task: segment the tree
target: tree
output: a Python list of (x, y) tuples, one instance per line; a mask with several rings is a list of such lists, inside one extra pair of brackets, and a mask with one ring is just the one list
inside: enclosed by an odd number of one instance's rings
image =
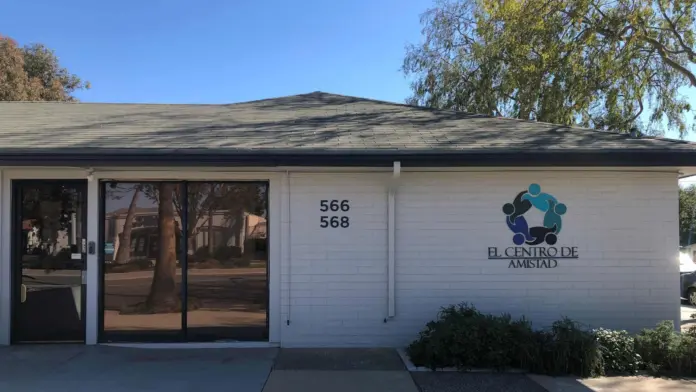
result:
[[(679, 188), (679, 220), (680, 242), (680, 246), (686, 246), (696, 242), (696, 186), (693, 185), (686, 188)], [(691, 232), (691, 239), (689, 238)]]
[[(182, 201), (182, 192), (187, 188), (188, 218), (187, 228), (189, 239), (195, 235), (197, 227), (195, 222), (200, 222), (206, 215), (210, 216), (212, 210), (225, 210), (234, 220), (234, 226), (237, 233), (241, 231), (242, 222), (238, 217), (249, 211), (265, 213), (265, 187), (259, 187), (252, 183), (189, 183), (185, 186), (179, 182), (141, 183), (137, 185), (124, 226), (132, 225), (133, 216), (130, 212), (135, 206), (138, 191), (158, 204), (158, 252), (154, 267), (154, 272), (148, 296), (145, 302), (138, 305), (134, 311), (145, 313), (163, 313), (180, 311), (181, 303), (176, 282), (177, 256), (180, 250), (177, 246), (177, 236), (182, 234), (177, 225), (177, 214), (180, 218), (185, 205)], [(189, 309), (197, 305), (194, 303), (189, 303)], [(206, 222), (208, 231), (210, 229), (210, 222)], [(242, 237), (237, 235), (238, 241)]]
[[(190, 251), (195, 251), (192, 246), (192, 240), (202, 230), (208, 230), (208, 242), (207, 247), (208, 255), (212, 257), (216, 247), (224, 244), (214, 244), (213, 225), (214, 211), (224, 211), (228, 220), (232, 222), (232, 227), (235, 237), (236, 243), (240, 245), (245, 213), (258, 213), (257, 209), (265, 204), (265, 193), (260, 191), (260, 187), (253, 183), (202, 182), (203, 183), (189, 182), (187, 186), (188, 219), (187, 230)], [(175, 191), (174, 205), (179, 216), (182, 216), (183, 208), (181, 201), (183, 199), (181, 193), (184, 187), (177, 187)]]
[(117, 234), (120, 236), (119, 241), (119, 245), (114, 263), (120, 265), (127, 263), (130, 259), (131, 247), (131, 237), (135, 213), (138, 197), (140, 193), (140, 187), (137, 185), (133, 187), (133, 195), (126, 215), (122, 233)]
[[(696, 17), (696, 0), (458, 0), (438, 0), (435, 7), (422, 14), (424, 43), (407, 47), (403, 68), (407, 76), (413, 77), (411, 103), (425, 106), (570, 125), (574, 124), (601, 129), (625, 132), (637, 128), (649, 132), (659, 132), (665, 124), (683, 135), (696, 126), (688, 123), (688, 117), (694, 113), (691, 106), (677, 91), (680, 87), (696, 87), (696, 78), (690, 67), (696, 64), (694, 29)], [(640, 116), (651, 109), (648, 124), (641, 123)]]
[(145, 305), (148, 311), (156, 313), (179, 311), (181, 304), (176, 285), (176, 270), (177, 258), (175, 213), (173, 201), (175, 184), (163, 182), (158, 185), (159, 208), (158, 206), (159, 222), (158, 221), (159, 239), (158, 252), (152, 284)]
[(77, 90), (90, 88), (90, 84), (84, 81), (61, 66), (57, 57), (53, 51), (41, 44), (35, 44), (19, 47), (14, 40), (0, 35), (0, 101), (74, 101), (75, 97), (71, 94)]

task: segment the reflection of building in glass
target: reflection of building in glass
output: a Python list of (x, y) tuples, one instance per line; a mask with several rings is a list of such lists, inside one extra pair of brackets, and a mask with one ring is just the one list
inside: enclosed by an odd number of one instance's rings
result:
[[(236, 214), (227, 210), (213, 210), (198, 217), (196, 224), (189, 222), (189, 254), (204, 257), (221, 253), (221, 249), (226, 248), (231, 249), (227, 253), (236, 256), (248, 256), (255, 257), (254, 252), (265, 251), (267, 235), (267, 223), (264, 217), (244, 212), (240, 214)], [(156, 259), (158, 250), (158, 208), (135, 208), (131, 233), (130, 254), (129, 260), (145, 259)], [(104, 255), (107, 261), (114, 260), (118, 253), (120, 243), (128, 212), (128, 208), (121, 208), (105, 215), (105, 240), (113, 244), (113, 253)], [(175, 216), (176, 229), (179, 234), (177, 238), (177, 249), (180, 245), (181, 221), (179, 216)], [(188, 219), (197, 219), (192, 216)]]

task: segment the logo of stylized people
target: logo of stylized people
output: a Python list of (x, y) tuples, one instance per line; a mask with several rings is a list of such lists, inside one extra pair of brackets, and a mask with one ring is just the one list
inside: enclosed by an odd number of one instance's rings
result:
[[(565, 214), (567, 210), (566, 205), (558, 202), (556, 198), (550, 194), (541, 192), (541, 186), (537, 184), (530, 184), (528, 189), (519, 193), (515, 198), (512, 203), (506, 203), (503, 207), (503, 211), (506, 216), (506, 222), (510, 230), (514, 233), (513, 238), (514, 245), (536, 245), (544, 243), (550, 245), (554, 245), (557, 241), (557, 236), (561, 232), (562, 224), (561, 216)], [(523, 215), (533, 207), (545, 213), (542, 226), (529, 227), (528, 222)]]

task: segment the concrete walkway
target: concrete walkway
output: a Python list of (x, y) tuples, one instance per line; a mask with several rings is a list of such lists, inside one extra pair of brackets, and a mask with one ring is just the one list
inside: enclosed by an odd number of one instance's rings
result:
[(217, 390), (240, 392), (350, 392), (469, 392), (641, 392), (664, 391), (677, 392), (696, 391), (696, 380), (665, 379), (642, 377), (608, 377), (593, 379), (558, 378), (532, 375), (496, 373), (410, 372), (394, 349), (229, 349), (153, 349), (74, 345), (53, 345), (48, 346), (16, 346), (0, 348), (0, 391), (24, 392), (47, 391), (71, 392), (90, 391), (106, 392), (125, 391), (133, 392), (156, 391), (173, 392)]
[(99, 346), (75, 346), (57, 345), (53, 346), (15, 346), (0, 349), (0, 391), (24, 392), (51, 391), (69, 392), (90, 391), (108, 392), (123, 391), (135, 392), (154, 391), (179, 392), (199, 392), (209, 390), (226, 390), (238, 392), (261, 392), (268, 377), (278, 349), (139, 349)]
[(580, 379), (567, 377), (555, 378), (546, 376), (530, 375), (529, 377), (543, 387), (549, 392), (653, 392), (692, 392), (696, 391), (696, 380), (659, 378), (638, 376), (630, 377), (604, 377), (589, 379)]
[(272, 372), (262, 392), (321, 392), (325, 391), (338, 392), (419, 392), (417, 388), (396, 351), (392, 349), (281, 349)]

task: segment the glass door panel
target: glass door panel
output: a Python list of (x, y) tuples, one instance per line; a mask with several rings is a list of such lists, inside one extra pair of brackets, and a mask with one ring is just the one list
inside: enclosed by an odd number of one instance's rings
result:
[(268, 212), (266, 183), (238, 182), (188, 182), (188, 220), (187, 293), (189, 298), (187, 316), (187, 339), (194, 341), (240, 340), (261, 341), (267, 340), (268, 269), (267, 236), (267, 226)]
[(268, 276), (267, 230), (268, 220), (268, 183), (247, 182), (104, 182), (102, 190), (104, 205), (102, 328), (101, 341), (201, 341), (246, 340), (262, 341), (268, 339)]
[(104, 280), (103, 285), (103, 341), (179, 341), (183, 339), (181, 309), (182, 305), (181, 284), (182, 273), (180, 259), (181, 231), (180, 206), (176, 199), (181, 183), (133, 183), (109, 182), (104, 184), (104, 262), (102, 267)]
[(13, 270), (15, 277), (12, 340), (16, 342), (47, 342), (84, 341), (85, 331), (83, 304), (83, 273), (85, 265), (86, 248), (85, 229), (86, 187), (84, 182), (66, 181), (13, 181), (15, 213), (13, 224), (14, 242)]

